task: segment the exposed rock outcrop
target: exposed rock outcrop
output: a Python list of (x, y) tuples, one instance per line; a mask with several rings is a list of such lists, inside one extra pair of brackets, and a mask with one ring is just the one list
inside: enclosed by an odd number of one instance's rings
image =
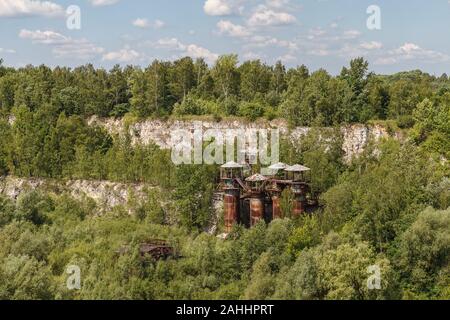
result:
[[(298, 127), (290, 130), (286, 121), (279, 119), (271, 121), (260, 120), (253, 122), (247, 122), (243, 120), (225, 120), (220, 122), (206, 121), (154, 120), (145, 120), (126, 126), (123, 120), (110, 118), (102, 119), (93, 116), (89, 121), (89, 124), (96, 124), (103, 127), (112, 135), (119, 135), (124, 133), (126, 127), (131, 136), (133, 143), (140, 143), (145, 144), (154, 143), (164, 149), (170, 149), (173, 147), (172, 136), (172, 132), (176, 130), (186, 130), (193, 133), (196, 128), (202, 128), (204, 132), (209, 129), (214, 129), (219, 131), (225, 136), (226, 130), (235, 129), (243, 129), (250, 133), (252, 129), (279, 129), (281, 135), (289, 137), (294, 144), (299, 142), (302, 136), (306, 135), (311, 129), (306, 127)], [(343, 139), (343, 150), (348, 161), (353, 157), (361, 153), (369, 140), (372, 138), (376, 141), (384, 137), (388, 137), (389, 133), (387, 129), (379, 125), (351, 125), (342, 127)]]
[(132, 197), (137, 200), (145, 198), (146, 192), (150, 187), (143, 184), (125, 184), (106, 181), (68, 180), (70, 181), (58, 181), (42, 179), (27, 179), (10, 176), (0, 178), (0, 193), (12, 199), (17, 199), (22, 193), (38, 189), (47, 191), (52, 193), (59, 194), (68, 193), (76, 199), (82, 199), (86, 197), (90, 198), (95, 201), (99, 208), (108, 209), (121, 205), (126, 206)]

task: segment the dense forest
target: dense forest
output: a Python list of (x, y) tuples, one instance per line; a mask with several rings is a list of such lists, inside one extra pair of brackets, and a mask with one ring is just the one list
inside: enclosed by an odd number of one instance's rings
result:
[[(355, 59), (335, 77), (323, 70), (311, 72), (304, 66), (288, 69), (280, 63), (270, 66), (256, 60), (239, 64), (236, 55), (221, 56), (211, 68), (202, 60), (182, 59), (172, 62), (156, 61), (146, 68), (116, 66), (109, 71), (88, 65), (73, 69), (26, 66), (17, 70), (0, 64), (0, 174), (29, 178), (106, 180), (129, 183), (139, 182), (158, 187), (158, 191), (149, 191), (145, 201), (132, 203), (130, 211), (120, 206), (98, 216), (95, 203), (41, 190), (26, 192), (14, 200), (0, 195), (0, 299), (450, 299), (450, 87), (447, 75), (436, 77), (419, 71), (405, 72), (387, 76), (370, 73), (368, 63), (362, 58)], [(292, 195), (283, 194), (282, 207), (284, 218), (249, 229), (237, 226), (226, 240), (205, 232), (213, 215), (211, 204), (218, 170), (217, 166), (174, 166), (170, 159), (170, 152), (153, 145), (134, 145), (129, 135), (113, 136), (100, 127), (89, 125), (87, 120), (92, 116), (123, 118), (124, 122), (146, 118), (211, 117), (217, 121), (229, 117), (243, 117), (247, 122), (262, 117), (267, 119), (284, 118), (293, 126), (308, 126), (313, 129), (295, 145), (283, 140), (281, 148), (281, 161), (304, 164), (312, 169), (314, 189), (320, 196), (320, 210), (292, 219), (287, 199)], [(401, 130), (406, 139), (391, 138), (369, 143), (363, 154), (348, 163), (344, 159), (340, 126), (353, 123), (379, 123), (394, 133)], [(138, 251), (139, 244), (149, 238), (165, 238), (180, 253), (179, 258), (156, 261), (141, 258)], [(81, 269), (82, 285), (80, 291), (66, 288), (67, 265), (78, 265)], [(366, 285), (367, 267), (377, 264), (381, 269), (381, 290), (369, 290)], [(126, 254), (117, 254), (125, 244), (131, 248)], [(161, 205), (161, 200), (168, 202), (169, 210)]]

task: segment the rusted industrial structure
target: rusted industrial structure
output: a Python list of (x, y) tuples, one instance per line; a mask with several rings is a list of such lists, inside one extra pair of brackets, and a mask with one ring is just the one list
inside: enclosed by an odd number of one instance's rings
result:
[[(155, 261), (167, 259), (171, 257), (176, 258), (178, 257), (173, 247), (168, 244), (167, 241), (158, 239), (151, 239), (146, 242), (140, 244), (139, 249), (140, 256), (143, 258), (150, 257)], [(131, 247), (125, 246), (118, 250), (117, 253), (121, 254), (125, 254), (129, 252)]]
[(293, 197), (291, 205), (292, 209), (292, 216), (297, 217), (301, 215), (310, 207), (314, 205), (310, 184), (311, 180), (310, 169), (302, 165), (297, 164), (290, 166), (283, 163), (278, 163), (273, 165), (266, 169), (267, 174), (256, 173), (252, 172), (252, 168), (247, 164), (242, 165), (235, 162), (229, 162), (221, 167), (220, 178), (220, 189), (223, 193), (224, 207), (224, 225), (226, 233), (230, 233), (234, 225), (240, 223), (249, 227), (253, 226), (262, 220), (269, 222), (274, 219), (283, 218), (281, 207), (281, 200), (283, 191), (287, 189), (291, 190)]

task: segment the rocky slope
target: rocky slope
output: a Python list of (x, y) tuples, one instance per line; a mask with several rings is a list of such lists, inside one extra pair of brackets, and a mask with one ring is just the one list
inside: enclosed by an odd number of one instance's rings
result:
[[(289, 137), (292, 143), (296, 143), (311, 129), (306, 127), (298, 127), (293, 129), (289, 129), (287, 122), (279, 119), (271, 121), (260, 120), (255, 122), (248, 122), (241, 120), (233, 120), (217, 122), (211, 121), (190, 121), (170, 120), (166, 121), (160, 120), (146, 120), (130, 124), (126, 126), (123, 120), (110, 118), (104, 119), (93, 117), (89, 120), (89, 124), (96, 124), (103, 127), (112, 135), (119, 135), (125, 132), (127, 127), (134, 143), (140, 143), (145, 144), (154, 143), (164, 149), (171, 149), (174, 145), (170, 134), (175, 130), (186, 130), (193, 133), (195, 129), (202, 128), (203, 132), (209, 129), (215, 129), (225, 135), (226, 130), (235, 129), (242, 129), (246, 130), (246, 136), (253, 129), (279, 129), (281, 134)], [(344, 138), (343, 147), (347, 160), (361, 153), (370, 139), (378, 140), (389, 135), (388, 131), (383, 126), (377, 125), (370, 126), (362, 125), (350, 125), (342, 128), (343, 138)]]
[(0, 177), (0, 194), (4, 195), (12, 199), (17, 199), (23, 193), (35, 190), (44, 190), (56, 194), (61, 194), (66, 193), (77, 199), (90, 198), (95, 201), (100, 210), (105, 210), (120, 206), (127, 206), (132, 197), (137, 200), (141, 200), (145, 198), (146, 192), (150, 187), (143, 184), (125, 184), (106, 181), (95, 181), (79, 180), (59, 181), (43, 179), (27, 179), (10, 176), (5, 177)]

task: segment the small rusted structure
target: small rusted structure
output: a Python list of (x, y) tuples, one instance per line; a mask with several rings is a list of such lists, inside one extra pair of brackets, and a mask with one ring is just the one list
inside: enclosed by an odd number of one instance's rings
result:
[(264, 176), (260, 174), (256, 174), (246, 179), (247, 185), (248, 194), (250, 198), (250, 226), (254, 226), (256, 224), (261, 220), (264, 219), (264, 195), (265, 185), (268, 179)]
[(293, 210), (293, 216), (297, 217), (303, 214), (305, 211), (307, 200), (306, 195), (309, 190), (309, 186), (307, 183), (308, 180), (305, 174), (310, 172), (310, 169), (302, 165), (297, 164), (286, 168), (287, 177), (290, 181), (291, 189), (294, 195)]
[(271, 197), (272, 205), (272, 220), (282, 218), (281, 206), (280, 203), (281, 196), (286, 184), (280, 183), (280, 179), (285, 179), (286, 175), (285, 169), (289, 166), (281, 162), (276, 164), (272, 165), (268, 168), (272, 173), (272, 178), (266, 190)]
[[(157, 239), (150, 239), (149, 241), (140, 244), (139, 249), (139, 253), (142, 258), (150, 257), (156, 261), (161, 260), (167, 259), (170, 257), (177, 257), (174, 248), (168, 244), (165, 240)], [(131, 250), (129, 246), (124, 246), (116, 252), (122, 255), (127, 253)]]
[(221, 186), (224, 193), (224, 218), (225, 232), (230, 233), (234, 225), (238, 223), (239, 219), (240, 193), (240, 184), (242, 184), (243, 170), (243, 166), (235, 162), (229, 162), (221, 167)]
[(142, 243), (140, 246), (140, 253), (142, 257), (151, 256), (155, 261), (166, 259), (170, 257), (174, 257), (175, 255), (174, 248), (168, 244), (165, 240), (154, 239), (146, 243)]
[(263, 171), (265, 175), (259, 174), (254, 174), (244, 180), (244, 176), (250, 175), (253, 169), (247, 160), (246, 166), (233, 162), (229, 162), (221, 167), (220, 176), (220, 187), (224, 194), (224, 211), (225, 233), (231, 232), (234, 224), (242, 223), (251, 227), (258, 223), (258, 221), (263, 220), (269, 221), (280, 218), (283, 218), (281, 208), (281, 196), (284, 190), (288, 189), (292, 191), (294, 198), (292, 205), (293, 209), (292, 216), (297, 217), (303, 214), (307, 208), (314, 206), (311, 201), (311, 190), (310, 186), (311, 180), (310, 169), (302, 165), (297, 164), (292, 166), (289, 166), (283, 163), (276, 163)]

